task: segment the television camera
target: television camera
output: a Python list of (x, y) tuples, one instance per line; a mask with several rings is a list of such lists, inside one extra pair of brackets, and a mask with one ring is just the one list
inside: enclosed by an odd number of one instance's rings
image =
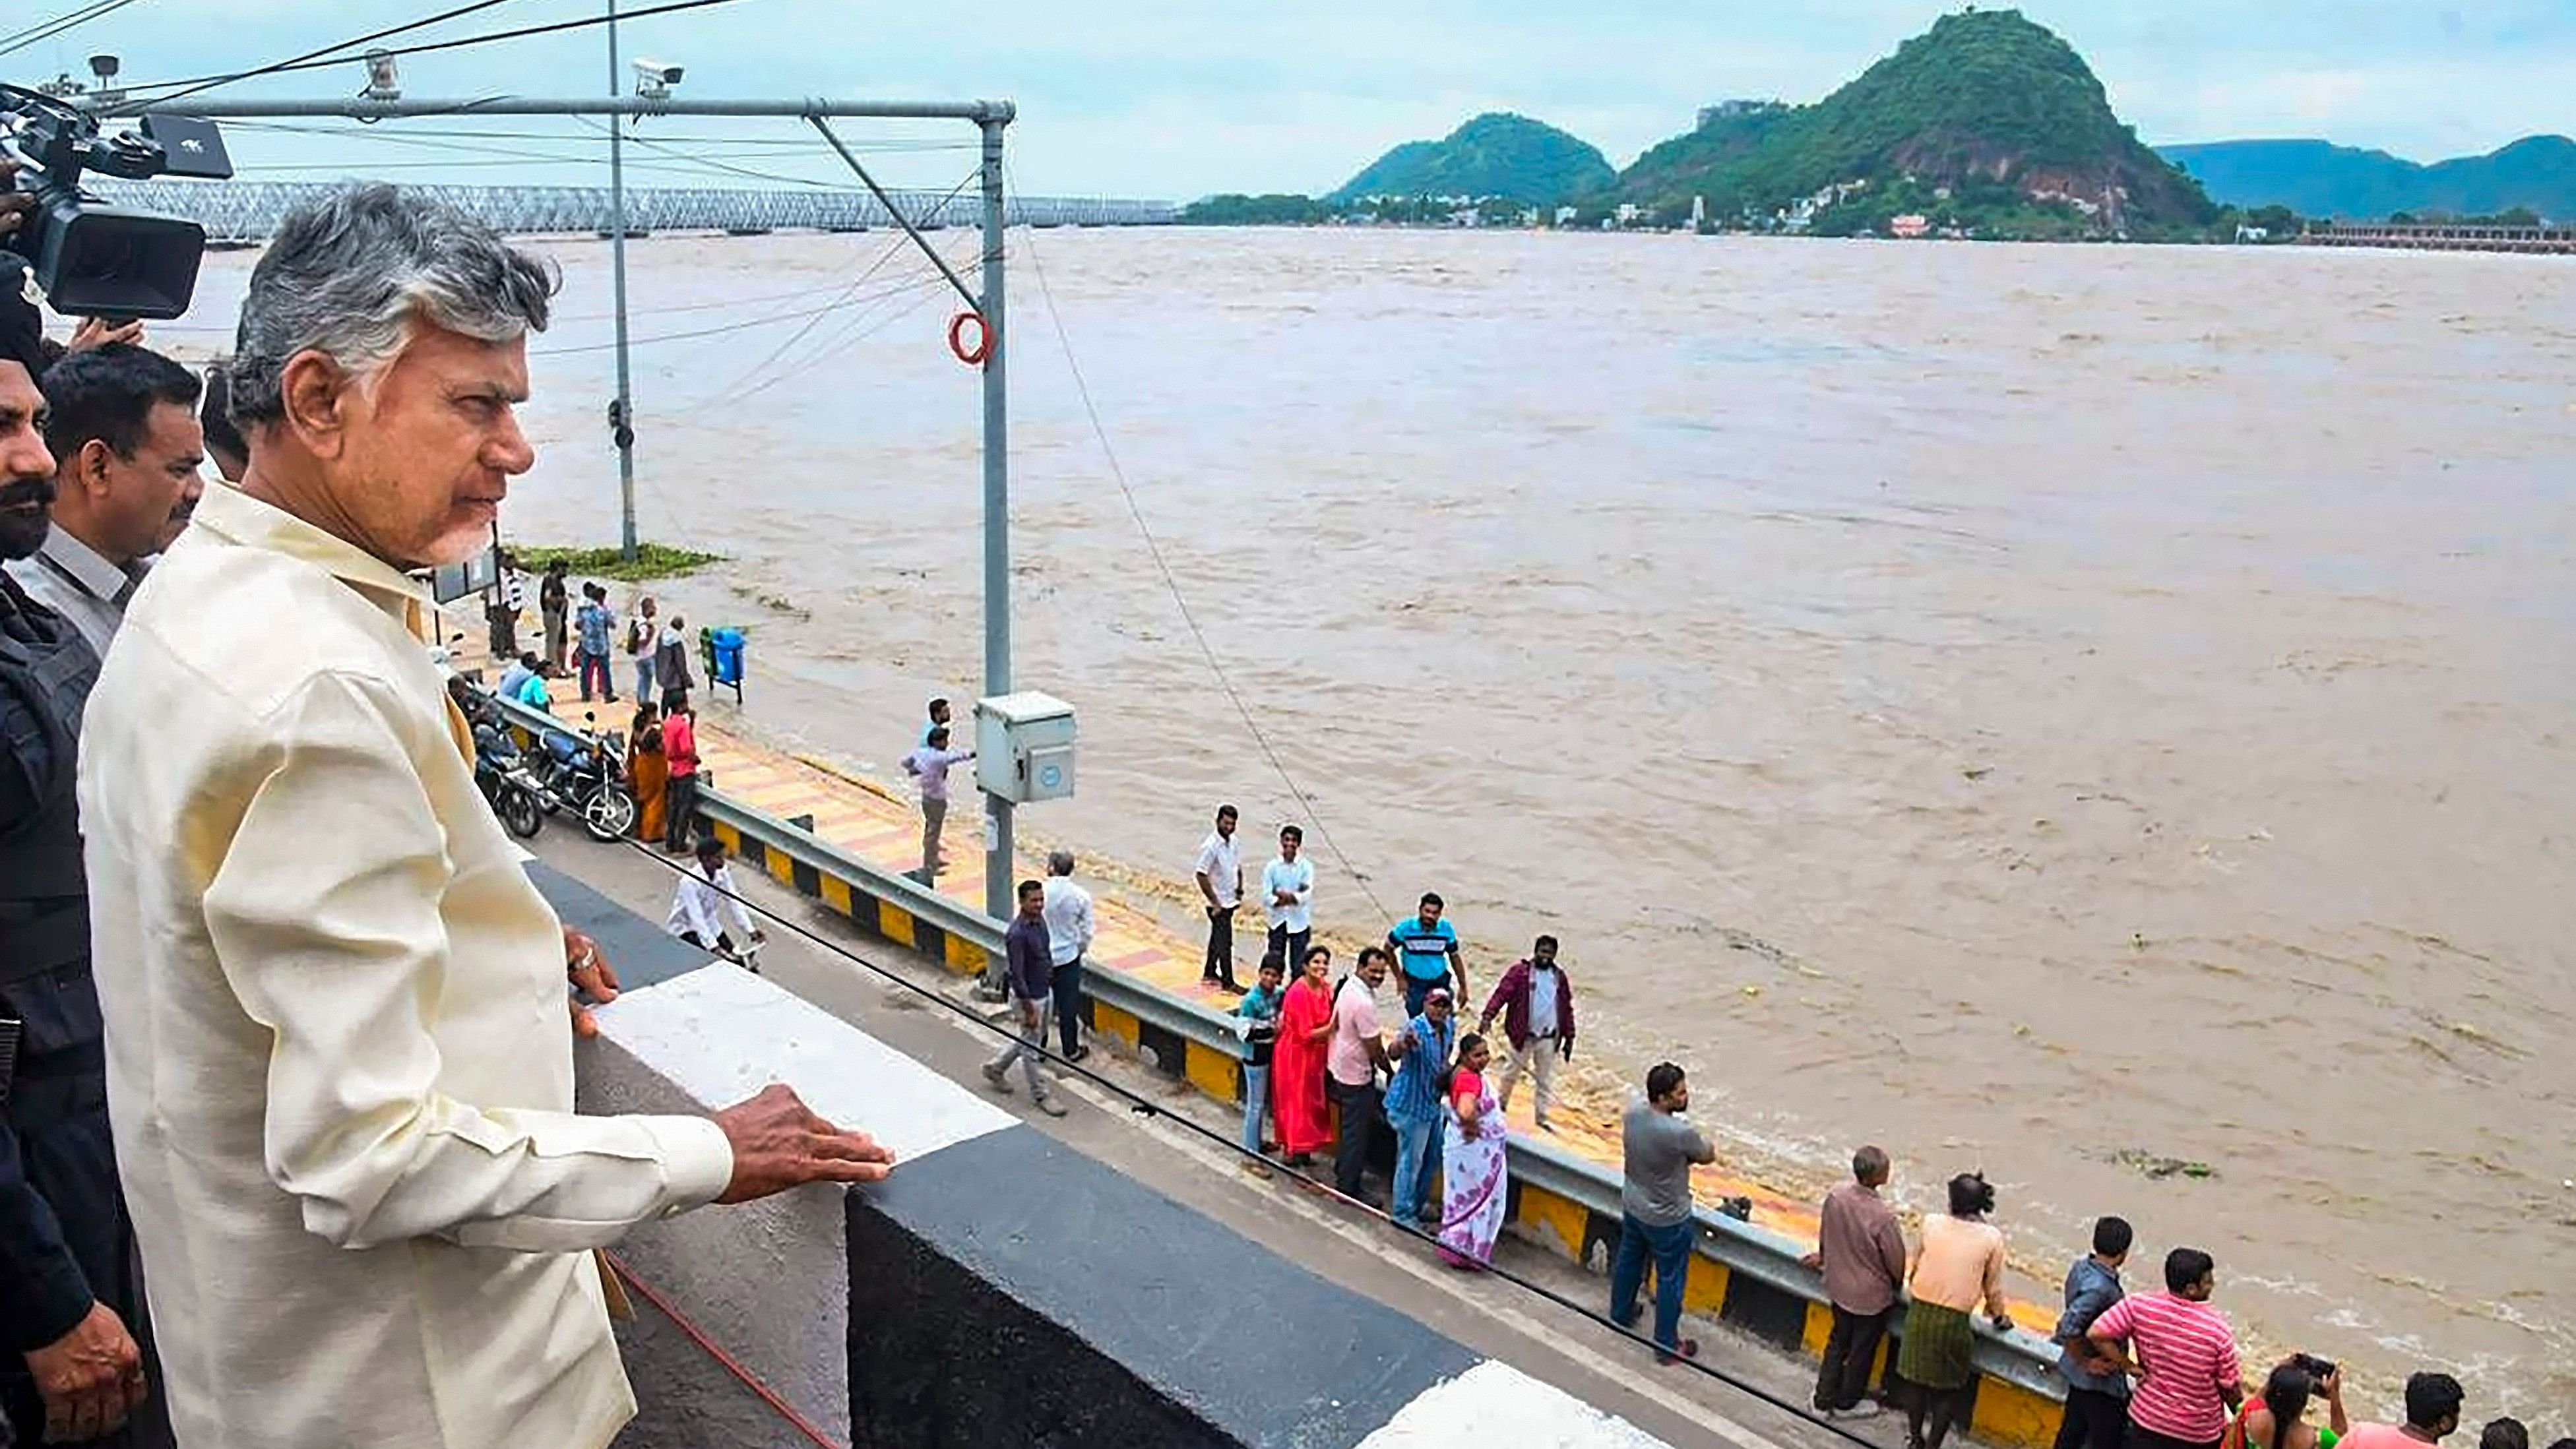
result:
[(103, 134), (97, 117), (67, 100), (13, 85), (0, 84), (0, 154), (17, 164), (16, 189), (33, 197), (32, 211), (0, 246), (22, 258), (53, 310), (66, 315), (163, 320), (182, 316), (189, 306), (205, 245), (204, 229), (192, 220), (108, 203), (80, 189), (86, 172), (136, 181), (162, 175), (214, 180), (230, 179), (232, 171), (219, 131), (211, 121), (146, 113), (136, 131)]

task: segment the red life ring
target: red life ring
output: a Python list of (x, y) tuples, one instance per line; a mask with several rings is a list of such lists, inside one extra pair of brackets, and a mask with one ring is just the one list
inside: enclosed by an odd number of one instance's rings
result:
[[(978, 311), (959, 312), (951, 321), (948, 331), (948, 344), (959, 361), (969, 366), (981, 366), (990, 355), (993, 341), (993, 331), (987, 319)], [(965, 344), (964, 333), (970, 322), (976, 328), (976, 340), (971, 349)]]

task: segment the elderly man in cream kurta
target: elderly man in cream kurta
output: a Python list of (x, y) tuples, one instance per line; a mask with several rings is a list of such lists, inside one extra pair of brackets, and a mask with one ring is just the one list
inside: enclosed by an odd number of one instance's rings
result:
[(217, 488), (130, 605), (115, 662), (90, 698), (80, 783), (114, 1122), (179, 1441), (193, 1449), (595, 1449), (633, 1414), (590, 1250), (646, 1220), (807, 1182), (880, 1178), (891, 1159), (866, 1136), (819, 1121), (781, 1087), (712, 1117), (575, 1117), (563, 931), (474, 787), (469, 746), (422, 641), (426, 606), (405, 571), (465, 558), (487, 537), (507, 481), (534, 461), (512, 410), (526, 396), (525, 331), (544, 326), (552, 276), (462, 215), (381, 186), (344, 191), (290, 215), (251, 278), (232, 376), (232, 407), (253, 448), (241, 489)]

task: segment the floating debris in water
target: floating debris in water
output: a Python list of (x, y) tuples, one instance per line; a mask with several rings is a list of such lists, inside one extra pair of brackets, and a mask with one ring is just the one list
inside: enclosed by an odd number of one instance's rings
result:
[(2115, 1154), (2114, 1161), (2137, 1169), (2152, 1179), (2161, 1180), (2177, 1176), (2194, 1179), (2212, 1179), (2218, 1175), (2215, 1169), (2205, 1162), (2156, 1155), (2129, 1148)]

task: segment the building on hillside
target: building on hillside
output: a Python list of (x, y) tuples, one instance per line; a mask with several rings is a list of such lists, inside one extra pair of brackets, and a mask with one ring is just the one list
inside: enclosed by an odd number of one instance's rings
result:
[(1780, 102), (1750, 99), (1731, 99), (1713, 105), (1701, 107), (1697, 112), (1696, 126), (1704, 130), (1714, 122), (1756, 113), (1780, 104)]
[(1577, 207), (1570, 205), (1560, 205), (1554, 212), (1554, 224), (1562, 228), (1574, 224), (1579, 214)]
[(1649, 209), (1632, 203), (1620, 203), (1614, 214), (1617, 225), (1624, 227), (1638, 224), (1648, 219), (1651, 214)]
[(1891, 236), (1900, 239), (1920, 239), (1929, 235), (1931, 230), (1930, 218), (1922, 214), (1906, 214), (1893, 217), (1889, 223)]

